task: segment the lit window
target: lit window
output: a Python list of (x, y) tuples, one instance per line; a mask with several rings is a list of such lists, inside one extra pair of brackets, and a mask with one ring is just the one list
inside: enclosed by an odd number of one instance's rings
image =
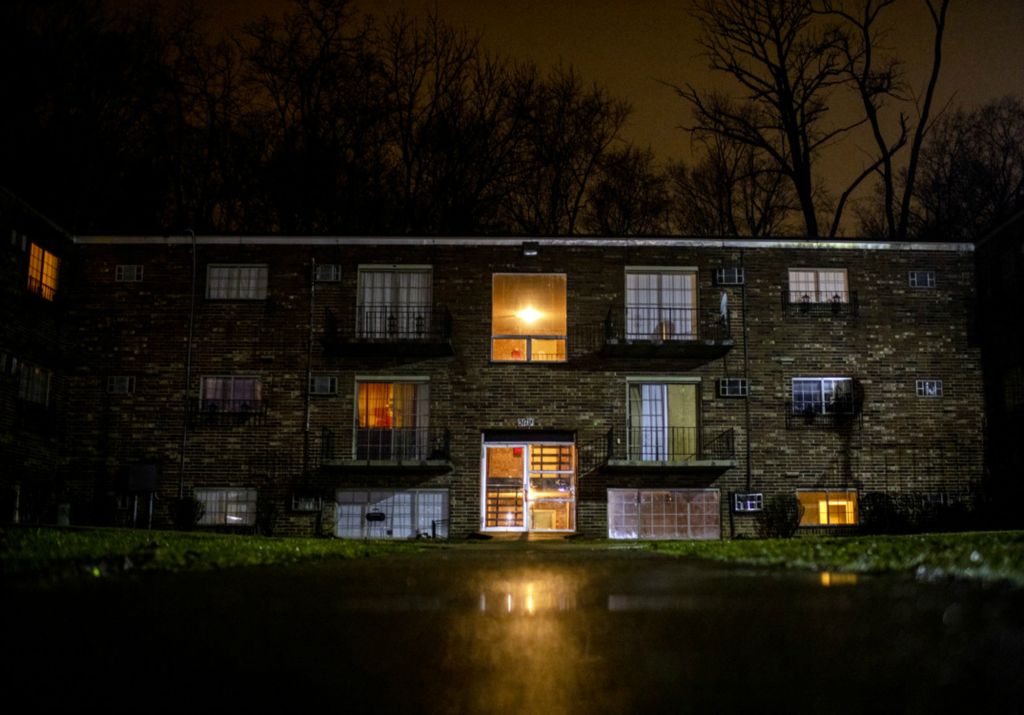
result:
[(356, 459), (385, 460), (396, 460), (407, 459), (424, 460), (430, 456), (429, 425), (429, 384), (425, 382), (359, 382), (357, 386), (357, 426), (355, 436)]
[(566, 274), (494, 274), (493, 279), (492, 302), (492, 361), (565, 361), (567, 324), (566, 311)]
[(916, 288), (932, 288), (936, 287), (936, 279), (934, 271), (909, 271), (909, 286)]
[(373, 491), (349, 489), (340, 489), (336, 495), (336, 536), (343, 538), (409, 538), (425, 536), (448, 537), (448, 489), (380, 490)]
[(44, 299), (52, 301), (57, 291), (60, 260), (56, 255), (32, 243), (30, 249), (28, 276), (28, 288), (29, 292), (40, 295)]
[(375, 339), (417, 339), (429, 335), (431, 329), (432, 297), (432, 270), (428, 267), (395, 266), (391, 267), (360, 267), (358, 275), (357, 333), (360, 337)]
[(720, 493), (715, 489), (608, 489), (608, 536), (612, 539), (721, 539)]
[(857, 491), (801, 491), (796, 493), (801, 509), (800, 526), (827, 526), (854, 525), (858, 523), (857, 504)]
[(794, 304), (807, 303), (849, 303), (849, 295), (847, 283), (847, 271), (843, 269), (831, 269), (827, 270), (813, 269), (789, 269), (789, 302)]
[(261, 300), (266, 298), (267, 288), (268, 270), (266, 264), (236, 265), (220, 265), (210, 264), (208, 268), (207, 276), (206, 297), (210, 299), (237, 300)]
[(698, 412), (699, 386), (695, 383), (652, 383), (630, 382), (628, 386), (628, 458), (632, 460), (649, 461), (683, 461), (695, 459), (698, 454)]
[(940, 380), (916, 380), (916, 394), (920, 397), (941, 397), (943, 394), (943, 382)]
[(25, 401), (47, 406), (49, 399), (51, 378), (52, 374), (50, 370), (22, 361), (17, 367), (19, 379), (18, 397)]
[(194, 490), (194, 497), (203, 504), (204, 512), (198, 523), (201, 526), (250, 526), (255, 524), (257, 499), (257, 490), (250, 488), (245, 489), (223, 488), (203, 488)]
[(687, 340), (697, 338), (696, 273), (691, 271), (649, 272), (630, 270), (626, 272), (626, 339), (631, 340)]
[(262, 383), (260, 379), (250, 377), (215, 376), (202, 378), (201, 387), (201, 405), (204, 412), (238, 413), (248, 413), (259, 412), (262, 401)]
[(853, 384), (852, 377), (830, 377), (828, 378), (793, 378), (792, 383), (792, 414), (850, 414), (854, 413)]

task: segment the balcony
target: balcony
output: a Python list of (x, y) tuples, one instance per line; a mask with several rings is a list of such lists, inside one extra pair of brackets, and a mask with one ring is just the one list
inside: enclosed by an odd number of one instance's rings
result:
[(850, 317), (855, 318), (859, 316), (859, 303), (857, 291), (798, 291), (783, 289), (782, 296), (783, 315), (829, 317)]
[(687, 427), (630, 427), (614, 428), (601, 437), (590, 441), (583, 441), (580, 446), (580, 474), (599, 470), (605, 472), (620, 471), (689, 474), (718, 474), (736, 466), (734, 429), (730, 428), (723, 431), (714, 431), (688, 426)]
[(336, 433), (325, 426), (321, 431), (321, 465), (325, 467), (361, 469), (398, 469), (402, 471), (418, 471), (442, 473), (451, 470), (451, 436), (449, 430), (435, 427), (385, 428), (369, 428), (357, 427), (348, 439), (349, 433)]
[(733, 348), (730, 321), (718, 311), (699, 312), (696, 308), (669, 308), (653, 305), (629, 305), (621, 312), (615, 308), (610, 309), (602, 326), (602, 353), (609, 357), (619, 358), (712, 360), (723, 356)]
[(427, 357), (449, 356), (454, 354), (451, 338), (452, 319), (447, 307), (415, 304), (373, 304), (360, 306), (351, 314), (339, 314), (327, 308), (321, 341), (325, 351), (336, 356), (353, 357), (377, 356), (394, 357), (408, 356)]
[(216, 426), (227, 426), (262, 425), (265, 421), (269, 407), (266, 400), (243, 400), (209, 399), (202, 398), (188, 403), (188, 418), (189, 426), (193, 428)]

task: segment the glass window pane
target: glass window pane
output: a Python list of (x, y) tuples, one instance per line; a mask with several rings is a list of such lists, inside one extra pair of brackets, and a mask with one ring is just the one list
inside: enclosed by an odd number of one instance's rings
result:
[(496, 361), (526, 361), (528, 353), (526, 339), (496, 339), (492, 340), (492, 359)]
[(566, 308), (566, 276), (562, 274), (495, 274), (493, 278), (492, 309), (492, 335), (565, 335), (567, 331)]

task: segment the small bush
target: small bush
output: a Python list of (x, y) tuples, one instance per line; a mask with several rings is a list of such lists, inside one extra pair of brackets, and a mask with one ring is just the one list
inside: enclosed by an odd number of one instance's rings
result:
[(178, 500), (174, 505), (172, 515), (173, 522), (175, 529), (182, 531), (188, 531), (194, 529), (205, 514), (205, 507), (201, 501), (192, 497), (185, 497)]
[(756, 515), (755, 522), (755, 527), (759, 536), (763, 538), (791, 538), (798, 528), (803, 508), (792, 494), (776, 494), (767, 501), (763, 510)]

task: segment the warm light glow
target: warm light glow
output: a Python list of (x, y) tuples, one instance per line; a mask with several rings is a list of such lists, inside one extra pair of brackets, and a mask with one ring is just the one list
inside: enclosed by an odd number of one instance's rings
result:
[(527, 306), (516, 313), (516, 317), (528, 324), (532, 324), (542, 317), (542, 313), (531, 306)]
[(854, 585), (858, 583), (858, 575), (854, 573), (835, 573), (826, 571), (820, 573), (820, 582), (823, 587)]

